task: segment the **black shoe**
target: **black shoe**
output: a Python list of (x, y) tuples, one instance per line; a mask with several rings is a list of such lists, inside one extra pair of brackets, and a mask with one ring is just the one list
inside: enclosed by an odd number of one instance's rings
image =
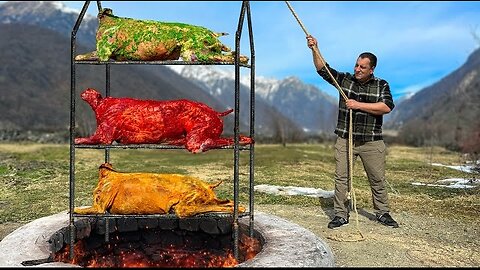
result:
[(384, 213), (384, 214), (377, 216), (377, 221), (386, 226), (392, 227), (394, 228), (398, 228), (399, 226), (397, 222), (391, 217), (389, 213)]
[(337, 216), (335, 216), (328, 224), (328, 228), (333, 229), (337, 228), (344, 225), (348, 225), (349, 221), (347, 219)]

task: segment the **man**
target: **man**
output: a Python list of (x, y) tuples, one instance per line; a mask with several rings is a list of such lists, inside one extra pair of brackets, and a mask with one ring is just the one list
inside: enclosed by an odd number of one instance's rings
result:
[[(335, 147), (336, 168), (335, 173), (334, 218), (328, 223), (328, 228), (333, 229), (349, 224), (349, 202), (347, 194), (349, 190), (348, 167), (348, 152), (349, 110), (352, 110), (353, 126), (353, 162), (360, 156), (371, 187), (374, 210), (376, 215), (377, 221), (384, 225), (397, 228), (398, 224), (390, 215), (387, 190), (385, 186), (385, 161), (386, 149), (382, 135), (383, 115), (389, 113), (394, 107), (392, 96), (387, 82), (374, 76), (374, 70), (377, 64), (377, 59), (374, 54), (366, 52), (359, 55), (354, 68), (354, 74), (338, 72), (327, 64), (319, 52), (317, 40), (310, 34), (307, 38), (307, 45), (312, 51), (314, 64), (319, 75), (326, 81), (335, 86), (336, 81), (348, 99), (340, 98), (337, 125), (335, 129), (337, 136)], [(330, 73), (336, 80), (331, 79)]]

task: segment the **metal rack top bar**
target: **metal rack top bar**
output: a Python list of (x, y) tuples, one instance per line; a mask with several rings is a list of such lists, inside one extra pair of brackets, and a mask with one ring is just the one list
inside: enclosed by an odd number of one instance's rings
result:
[[(111, 214), (107, 213), (103, 214), (77, 214), (73, 213), (73, 217), (85, 217), (108, 218), (157, 218), (172, 219), (176, 218), (181, 219), (203, 219), (210, 218), (214, 217), (227, 218), (233, 217), (233, 213), (219, 212), (212, 213), (208, 213), (198, 214), (194, 216), (181, 218), (174, 214), (127, 214), (123, 215), (121, 214)], [(251, 213), (245, 212), (243, 213), (239, 213), (239, 217), (247, 216)]]
[[(103, 145), (105, 144), (97, 145), (96, 145), (74, 144), (75, 148), (79, 148), (100, 149), (114, 148), (131, 149), (185, 149), (185, 147), (183, 146), (168, 145), (156, 144), (125, 144)], [(233, 144), (232, 146), (225, 146), (213, 148), (211, 149), (232, 149), (234, 148)], [(239, 146), (241, 150), (250, 150), (250, 147), (246, 146)]]
[[(111, 60), (107, 61), (89, 60), (75, 60), (74, 63), (77, 64), (101, 65), (109, 64), (118, 65), (129, 65), (131, 64), (136, 65), (140, 64), (147, 65), (235, 65), (235, 62), (202, 62), (194, 61), (196, 62), (188, 61), (180, 61), (176, 60), (166, 61), (115, 61)], [(239, 63), (239, 66), (251, 68), (250, 64)]]

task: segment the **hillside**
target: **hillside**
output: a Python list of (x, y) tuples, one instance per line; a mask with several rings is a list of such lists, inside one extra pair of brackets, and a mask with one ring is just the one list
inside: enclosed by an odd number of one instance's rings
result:
[(470, 55), (465, 64), (444, 78), (432, 85), (419, 91), (409, 99), (402, 102), (392, 112), (385, 127), (399, 130), (399, 135), (405, 143), (417, 145), (433, 144), (466, 151), (480, 151), (480, 108), (479, 104), (480, 96), (480, 48)]

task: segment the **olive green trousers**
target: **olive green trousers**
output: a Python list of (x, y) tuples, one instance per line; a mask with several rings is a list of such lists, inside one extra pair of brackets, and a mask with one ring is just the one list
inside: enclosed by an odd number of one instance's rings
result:
[[(380, 215), (389, 212), (389, 207), (387, 190), (385, 184), (385, 169), (386, 147), (383, 140), (360, 142), (354, 142), (353, 149), (353, 165), (359, 155), (362, 162), (371, 188), (372, 198), (374, 210), (376, 215)], [(349, 171), (348, 152), (348, 140), (338, 136), (335, 145), (335, 158), (336, 162), (335, 179), (334, 210), (335, 216), (343, 217), (348, 220), (349, 214), (349, 200), (348, 196), (349, 188), (348, 169)], [(356, 181), (355, 177), (352, 177), (353, 187), (355, 190)]]

